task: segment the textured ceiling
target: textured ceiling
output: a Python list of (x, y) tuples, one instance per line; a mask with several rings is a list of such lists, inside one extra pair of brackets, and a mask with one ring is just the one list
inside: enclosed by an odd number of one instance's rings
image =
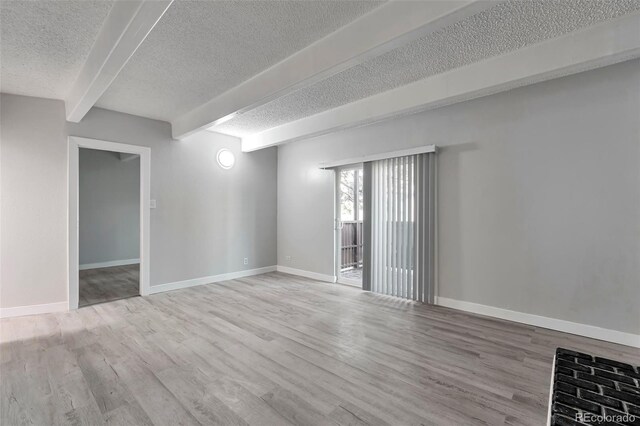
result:
[(220, 125), (210, 128), (216, 131), (241, 137), (271, 128), (364, 98), (446, 71), (580, 29), (640, 9), (640, 0), (617, 0), (613, 1), (595, 0), (537, 0), (533, 1), (512, 1), (503, 3), (453, 25), (307, 87), (291, 93), (238, 116)]
[[(244, 81), (256, 74), (380, 5), (382, 1), (312, 0), (204, 1), (176, 0), (98, 102), (96, 106), (170, 121)], [(514, 0), (498, 4), (483, 12), (311, 85), (288, 94), (238, 116), (211, 129), (238, 136), (246, 136), (389, 90), (424, 78), (596, 24), (640, 9), (640, 0)], [(1, 66), (0, 91), (10, 93), (60, 99), (67, 96), (113, 3), (109, 1), (75, 0), (71, 1), (49, 0), (30, 1), (0, 0), (0, 60)]]
[(229, 89), (378, 6), (381, 2), (361, 1), (188, 1), (177, 0), (168, 10), (96, 105), (105, 108), (165, 120), (174, 119)]
[(1, 0), (0, 5), (0, 61), (1, 65), (0, 80), (0, 92), (59, 99), (65, 98), (80, 71), (98, 33), (112, 6), (112, 1), (9, 1)]

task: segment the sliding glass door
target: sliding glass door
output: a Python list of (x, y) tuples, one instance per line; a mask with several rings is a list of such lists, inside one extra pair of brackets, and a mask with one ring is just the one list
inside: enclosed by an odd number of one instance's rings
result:
[(437, 259), (436, 254), (436, 153), (433, 145), (396, 153), (406, 155), (373, 156), (356, 165), (326, 167), (335, 170), (336, 197), (335, 218), (335, 273), (339, 283), (354, 285), (368, 291), (432, 304), (436, 296)]
[(363, 173), (361, 165), (336, 170), (336, 192), (337, 196), (336, 205), (336, 261), (337, 269), (336, 274), (340, 283), (362, 287), (363, 246)]

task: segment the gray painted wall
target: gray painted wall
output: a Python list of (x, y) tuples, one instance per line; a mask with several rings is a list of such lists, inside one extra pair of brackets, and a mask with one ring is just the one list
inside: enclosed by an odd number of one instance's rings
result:
[[(151, 281), (153, 285), (274, 264), (276, 243), (279, 264), (333, 275), (333, 182), (331, 174), (316, 168), (319, 162), (433, 143), (440, 145), (440, 296), (635, 333), (640, 332), (640, 137), (640, 64), (637, 60), (440, 109), (278, 147), (277, 174), (275, 148), (242, 155), (236, 138), (204, 133), (181, 142), (171, 140), (169, 124), (94, 108), (80, 124), (65, 124), (63, 102), (9, 95), (1, 95), (1, 266), (0, 307), (11, 307), (66, 301), (67, 280), (67, 134), (152, 147), (151, 195), (158, 200), (158, 208), (151, 211)], [(225, 145), (238, 154), (236, 168), (226, 172), (215, 165), (215, 152)], [(249, 266), (242, 265), (242, 257), (249, 257)], [(278, 206), (276, 242), (276, 199)]]
[(82, 148), (79, 154), (79, 253), (80, 265), (126, 260), (139, 259), (140, 226), (140, 157), (121, 162), (120, 153)]
[[(58, 101), (2, 94), (0, 98), (2, 115), (1, 228), (2, 239), (0, 307), (14, 307), (67, 301), (67, 205), (67, 135), (72, 135), (151, 147), (151, 197), (157, 199), (158, 208), (151, 211), (151, 286), (155, 285), (272, 265), (276, 264), (276, 148), (249, 154), (241, 154), (239, 138), (210, 133), (197, 135), (182, 141), (172, 141), (169, 123), (98, 109), (91, 110), (80, 124), (65, 123), (64, 104)], [(222, 146), (231, 149), (237, 156), (235, 168), (225, 171), (217, 166), (215, 155)], [(243, 257), (249, 257), (249, 265), (243, 265)]]
[(333, 276), (333, 172), (318, 170), (318, 163), (428, 144), (439, 145), (439, 296), (633, 333), (640, 332), (640, 126), (640, 62), (636, 60), (431, 111), (281, 146), (278, 153), (278, 264)]
[[(201, 132), (182, 141), (172, 140), (169, 123), (114, 112), (94, 107), (80, 123), (68, 123), (70, 135), (151, 147), (151, 198), (157, 200), (157, 208), (151, 210), (151, 286), (155, 285), (268, 266), (276, 265), (276, 205), (277, 149), (273, 148), (253, 153), (241, 153), (240, 139), (210, 132)], [(217, 165), (216, 154), (221, 148), (227, 148), (236, 154), (236, 163), (231, 170), (223, 170)], [(248, 265), (242, 264), (245, 257), (249, 260)]]

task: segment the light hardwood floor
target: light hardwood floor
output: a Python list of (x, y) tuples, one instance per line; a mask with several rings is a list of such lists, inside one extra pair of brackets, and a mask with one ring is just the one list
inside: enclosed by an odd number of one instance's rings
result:
[(79, 306), (83, 306), (136, 296), (139, 295), (139, 264), (84, 270), (79, 271)]
[(376, 295), (346, 286), (334, 285), (277, 273), (89, 306), (72, 312), (1, 320), (1, 425), (101, 424), (142, 425), (253, 424), (257, 425), (316, 424), (364, 425), (440, 424), (444, 425), (501, 424), (544, 425), (546, 414), (552, 358), (557, 345), (639, 364), (639, 350), (547, 330)]

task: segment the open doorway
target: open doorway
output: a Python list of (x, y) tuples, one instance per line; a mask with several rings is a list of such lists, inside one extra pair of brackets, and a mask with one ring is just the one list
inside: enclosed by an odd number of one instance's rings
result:
[(337, 251), (336, 255), (337, 261), (337, 275), (339, 283), (362, 287), (363, 249), (363, 172), (362, 165), (344, 167), (336, 171), (337, 196), (336, 211), (337, 235)]
[(131, 297), (139, 295), (140, 237), (140, 156), (135, 154), (85, 148), (79, 148), (79, 201), (78, 210), (79, 224), (78, 228), (79, 244), (79, 307)]
[(150, 149), (145, 147), (70, 136), (69, 141), (69, 274), (68, 301), (70, 310), (83, 306), (139, 295), (147, 296), (150, 292), (149, 280), (150, 214)]

